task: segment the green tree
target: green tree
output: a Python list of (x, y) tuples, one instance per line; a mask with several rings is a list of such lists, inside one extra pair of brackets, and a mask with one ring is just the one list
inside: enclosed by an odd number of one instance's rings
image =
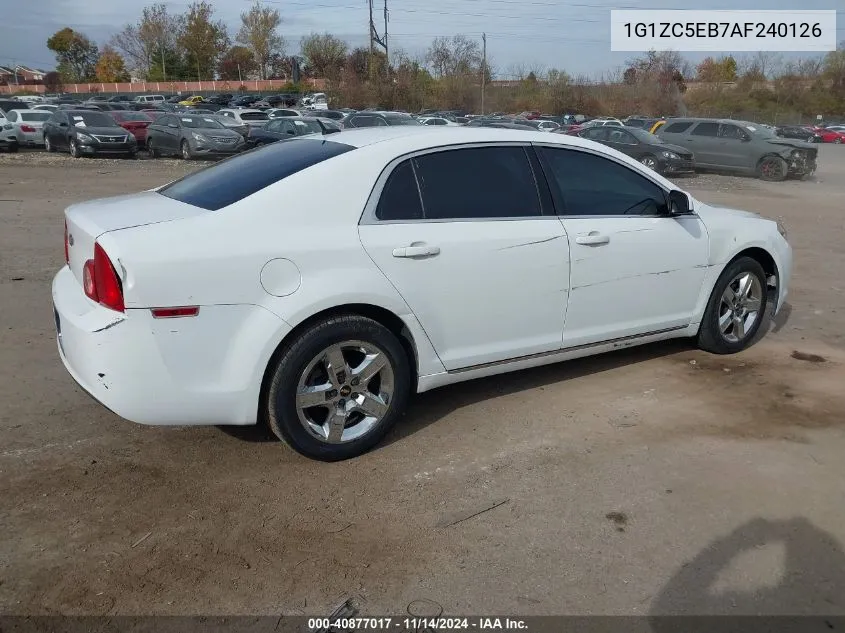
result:
[(195, 72), (198, 81), (209, 78), (213, 78), (219, 57), (225, 52), (229, 44), (229, 39), (226, 26), (222, 21), (213, 21), (214, 7), (204, 0), (197, 0), (191, 4), (186, 12), (179, 20), (180, 25), (177, 43), (186, 53), (185, 66)]
[(83, 34), (66, 27), (52, 35), (47, 41), (47, 47), (56, 54), (58, 72), (62, 75), (63, 80), (69, 83), (79, 83), (93, 79), (95, 74), (95, 67), (98, 57), (98, 47)]
[(282, 19), (278, 10), (263, 6), (260, 2), (256, 1), (254, 5), (247, 11), (241, 14), (242, 24), (237, 36), (237, 42), (248, 48), (252, 52), (261, 79), (266, 79), (270, 70), (271, 63), (274, 57), (283, 54), (285, 46), (285, 41), (277, 31)]

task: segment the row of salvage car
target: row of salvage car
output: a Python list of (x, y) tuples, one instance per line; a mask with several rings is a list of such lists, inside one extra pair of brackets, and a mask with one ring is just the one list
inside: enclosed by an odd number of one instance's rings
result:
[[(222, 109), (215, 112), (194, 108), (182, 111), (150, 110), (101, 110), (60, 108), (52, 111), (22, 109), (6, 112), (5, 125), (0, 125), (0, 146), (15, 151), (18, 145), (44, 146), (47, 151), (66, 151), (75, 158), (105, 154), (133, 157), (143, 148), (150, 156), (177, 155), (185, 159), (226, 156), (269, 143), (312, 134), (332, 134), (347, 128), (394, 126), (457, 126), (461, 124), (439, 116), (415, 117), (406, 113), (379, 111), (326, 111), (303, 112), (288, 108), (264, 110), (241, 108)], [(653, 133), (633, 125), (626, 125), (617, 119), (595, 119), (582, 125), (564, 126), (546, 131), (578, 136), (614, 148), (662, 174), (674, 175), (708, 169), (742, 173), (771, 181), (782, 181), (789, 177), (807, 177), (816, 171), (817, 150), (811, 143), (782, 137), (771, 127), (743, 121), (695, 118), (670, 118)], [(537, 122), (525, 119), (487, 118), (477, 117), (465, 125), (544, 131)]]

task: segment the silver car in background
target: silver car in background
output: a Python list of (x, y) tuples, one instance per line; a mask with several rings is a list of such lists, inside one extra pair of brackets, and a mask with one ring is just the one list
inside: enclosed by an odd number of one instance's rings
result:
[(252, 109), (244, 108), (242, 109), (222, 109), (215, 113), (219, 116), (235, 121), (240, 125), (246, 125), (250, 127), (261, 127), (271, 119), (268, 113), (257, 109)]
[(17, 139), (19, 146), (44, 146), (44, 141), (43, 128), (44, 124), (51, 116), (51, 112), (29, 109), (13, 109), (6, 112), (6, 119), (7, 123), (4, 127), (11, 125), (11, 128), (5, 130)]

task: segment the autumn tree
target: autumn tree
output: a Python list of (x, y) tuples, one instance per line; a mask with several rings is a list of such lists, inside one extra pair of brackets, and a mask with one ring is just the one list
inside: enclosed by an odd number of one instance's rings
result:
[(108, 83), (126, 82), (130, 79), (129, 74), (126, 69), (123, 57), (109, 45), (105, 45), (101, 51), (95, 67), (95, 74), (97, 81)]
[(696, 73), (699, 81), (715, 83), (736, 81), (737, 77), (737, 61), (731, 56), (723, 57), (717, 60), (708, 56), (696, 67)]
[(319, 34), (314, 33), (301, 39), (300, 49), (312, 74), (318, 77), (335, 77), (343, 67), (346, 59), (348, 47), (344, 41), (328, 33)]
[(52, 35), (47, 41), (47, 47), (56, 54), (57, 63), (57, 70), (65, 81), (72, 83), (83, 82), (93, 78), (95, 65), (98, 57), (98, 47), (83, 34), (66, 27)]
[(197, 0), (189, 5), (187, 12), (179, 19), (180, 27), (176, 43), (187, 52), (186, 66), (196, 71), (197, 80), (201, 81), (205, 78), (213, 78), (218, 59), (226, 50), (229, 44), (229, 39), (226, 26), (222, 21), (213, 21), (214, 11), (213, 6), (204, 0)]
[(63, 91), (64, 87), (61, 75), (55, 71), (49, 71), (44, 76), (44, 83), (46, 91), (50, 93), (59, 93)]
[(232, 81), (236, 80), (240, 81), (251, 78), (257, 69), (254, 58), (251, 51), (246, 47), (238, 45), (234, 45), (227, 49), (218, 62), (217, 71), (220, 79)]
[(270, 70), (271, 62), (275, 56), (283, 54), (285, 42), (277, 30), (282, 21), (278, 10), (263, 6), (258, 0), (254, 5), (247, 11), (241, 14), (242, 24), (236, 38), (237, 42), (248, 48), (252, 53), (261, 79), (266, 79)]

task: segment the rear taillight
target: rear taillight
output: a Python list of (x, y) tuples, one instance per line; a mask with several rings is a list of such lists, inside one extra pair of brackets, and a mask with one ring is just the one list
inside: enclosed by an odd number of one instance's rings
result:
[(83, 285), (86, 296), (104, 306), (116, 311), (123, 312), (125, 308), (124, 303), (122, 286), (115, 269), (109, 257), (99, 243), (95, 243), (94, 252), (94, 258), (86, 261), (83, 270)]
[(32, 126), (28, 125), (21, 125), (20, 129), (23, 132), (31, 133), (36, 131), (36, 128)]
[(64, 226), (64, 252), (65, 256), (66, 264), (69, 264), (69, 236), (66, 219), (65, 221)]

